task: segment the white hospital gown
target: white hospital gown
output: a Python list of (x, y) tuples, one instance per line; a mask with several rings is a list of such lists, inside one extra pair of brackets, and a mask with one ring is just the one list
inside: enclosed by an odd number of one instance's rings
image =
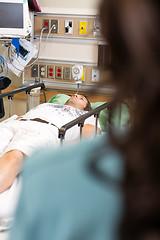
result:
[[(32, 109), (23, 116), (24, 119), (28, 119), (28, 121), (15, 120), (0, 124), (0, 130), (1, 134), (0, 143), (0, 156), (9, 151), (16, 149), (22, 151), (25, 155), (29, 155), (38, 148), (45, 146), (59, 146), (58, 129), (65, 124), (69, 122), (86, 113), (86, 112), (70, 106), (68, 105), (56, 105), (52, 103), (44, 103)], [(78, 124), (72, 128), (68, 130), (65, 136), (65, 143), (73, 141), (79, 137), (80, 131)], [(85, 124), (95, 125), (95, 120), (93, 116), (85, 120)], [(48, 124), (35, 121), (29, 121), (35, 118), (39, 118), (55, 125), (56, 127)]]
[[(54, 124), (59, 128), (69, 122), (86, 113), (87, 113), (87, 111), (83, 111), (68, 105), (61, 105), (50, 103), (45, 103), (36, 107), (24, 115), (25, 118), (32, 118), (33, 116), (36, 118), (40, 118)], [(66, 142), (71, 141), (78, 138), (80, 130), (79, 129), (78, 125), (76, 125), (76, 126), (66, 132), (66, 136), (65, 137)], [(95, 125), (95, 118), (92, 116), (85, 120), (85, 124), (88, 124)], [(98, 126), (100, 129), (100, 126), (98, 122)]]

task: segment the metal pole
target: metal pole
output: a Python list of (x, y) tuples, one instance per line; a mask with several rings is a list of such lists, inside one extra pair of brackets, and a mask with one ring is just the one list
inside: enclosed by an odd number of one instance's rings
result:
[(58, 131), (58, 138), (60, 138), (60, 145), (62, 148), (63, 144), (63, 141), (65, 137), (65, 128), (62, 126)]
[(63, 141), (64, 139), (62, 135), (60, 135), (60, 144), (61, 148), (63, 145)]
[(98, 121), (99, 114), (95, 114), (94, 117), (96, 118), (95, 123), (95, 136), (97, 136), (97, 133)]
[(8, 96), (9, 102), (9, 117), (13, 116), (12, 115), (12, 104), (13, 96)]
[(46, 104), (46, 98), (45, 89), (43, 87), (42, 91), (43, 89), (44, 101)]
[(26, 94), (27, 94), (27, 98), (26, 111), (27, 113), (30, 109), (30, 91), (27, 91)]
[(82, 129), (84, 125), (85, 124), (81, 122), (77, 125), (80, 127), (80, 142), (82, 139)]

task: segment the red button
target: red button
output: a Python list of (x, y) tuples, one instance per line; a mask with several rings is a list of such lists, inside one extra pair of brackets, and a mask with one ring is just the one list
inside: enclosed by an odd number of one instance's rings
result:
[(57, 69), (57, 72), (61, 72), (61, 69)]
[(61, 74), (59, 73), (56, 75), (59, 77), (61, 77)]
[(45, 22), (44, 25), (47, 26), (48, 26), (48, 22)]
[(49, 76), (53, 76), (53, 73), (49, 73)]
[(53, 68), (49, 68), (49, 71), (52, 72), (53, 72)]

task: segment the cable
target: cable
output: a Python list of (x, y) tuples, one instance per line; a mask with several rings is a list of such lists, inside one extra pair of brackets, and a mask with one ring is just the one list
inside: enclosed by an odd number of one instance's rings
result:
[(52, 30), (55, 25), (53, 24), (49, 30), (48, 35), (47, 33), (46, 43), (48, 40), (48, 38)]
[[(0, 57), (0, 80), (4, 79), (8, 74), (8, 65), (5, 59), (1, 56)], [(6, 76), (2, 76), (2, 75), (4, 72), (4, 71), (5, 67), (7, 71), (5, 75)]]
[(25, 66), (28, 67), (33, 66), (33, 65), (38, 59), (40, 50), (40, 46), (41, 44), (43, 31), (47, 29), (45, 26), (41, 31), (39, 43), (37, 55), (36, 59), (33, 61), (35, 62), (33, 62), (29, 65)]

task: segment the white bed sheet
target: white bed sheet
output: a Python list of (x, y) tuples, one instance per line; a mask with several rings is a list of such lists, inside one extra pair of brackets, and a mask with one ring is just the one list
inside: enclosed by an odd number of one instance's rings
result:
[(19, 195), (21, 188), (21, 181), (22, 181), (20, 176), (18, 176), (14, 181), (14, 182), (10, 188), (4, 192), (0, 194), (0, 232), (9, 230), (11, 227), (13, 219), (17, 204), (19, 196)]

